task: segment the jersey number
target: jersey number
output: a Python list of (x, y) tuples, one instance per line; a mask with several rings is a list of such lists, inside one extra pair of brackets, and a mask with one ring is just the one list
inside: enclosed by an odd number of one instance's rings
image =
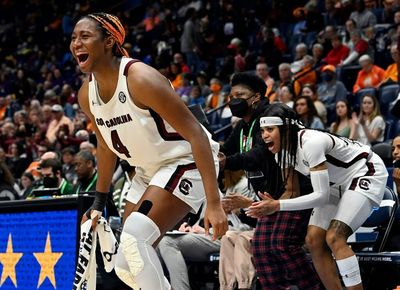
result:
[(112, 130), (111, 133), (112, 144), (115, 150), (121, 154), (123, 154), (128, 158), (132, 157), (131, 156), (126, 146), (124, 146), (116, 130)]

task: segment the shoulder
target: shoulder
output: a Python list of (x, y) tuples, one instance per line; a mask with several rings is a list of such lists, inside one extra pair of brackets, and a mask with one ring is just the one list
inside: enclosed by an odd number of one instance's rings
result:
[(308, 129), (304, 129), (306, 130), (302, 130), (298, 133), (299, 139), (299, 144), (301, 147), (305, 147), (307, 148), (312, 145), (312, 148), (317, 147), (322, 147), (321, 145), (327, 142), (330, 143), (332, 139), (326, 132), (323, 132), (318, 130)]
[(158, 71), (152, 67), (148, 65), (141, 62), (136, 62), (129, 66), (127, 79), (129, 87), (133, 87), (140, 88), (141, 90), (159, 84), (157, 83), (162, 83), (163, 85), (168, 84), (168, 80)]

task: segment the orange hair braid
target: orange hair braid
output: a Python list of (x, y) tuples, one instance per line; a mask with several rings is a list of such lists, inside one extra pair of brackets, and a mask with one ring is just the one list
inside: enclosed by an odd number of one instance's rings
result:
[(116, 42), (117, 48), (122, 55), (128, 57), (130, 57), (128, 53), (122, 46), (125, 39), (125, 30), (120, 21), (116, 16), (110, 14), (104, 13), (93, 13), (95, 14), (90, 14), (87, 16), (95, 20), (100, 23), (101, 27), (103, 27), (113, 38)]

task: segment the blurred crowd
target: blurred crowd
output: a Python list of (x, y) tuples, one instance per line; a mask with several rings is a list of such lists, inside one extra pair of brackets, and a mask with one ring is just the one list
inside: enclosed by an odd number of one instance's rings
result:
[[(85, 76), (81, 74), (69, 50), (70, 37), (74, 23), (81, 16), (94, 11), (104, 11), (116, 14), (122, 21), (127, 32), (124, 46), (131, 56), (153, 66), (169, 79), (178, 94), (187, 105), (200, 105), (207, 114), (211, 129), (216, 130), (236, 120), (229, 111), (229, 79), (234, 72), (247, 72), (256, 74), (268, 84), (266, 96), (270, 102), (282, 102), (294, 108), (306, 125), (335, 132), (371, 145), (393, 138), (396, 132), (387, 128), (397, 120), (389, 112), (390, 105), (379, 98), (387, 93), (391, 102), (395, 101), (397, 94), (399, 53), (397, 46), (400, 17), (400, 1), (394, 0), (373, 1), (369, 0), (249, 1), (223, 0), (219, 1), (161, 0), (157, 1), (129, 0), (111, 4), (88, 0), (72, 1), (39, 0), (17, 1), (1, 0), (0, 5), (0, 38), (3, 45), (0, 49), (0, 157), (3, 185), (11, 189), (15, 199), (30, 196), (26, 192), (29, 182), (36, 183), (44, 176), (38, 173), (44, 153), (53, 152), (61, 165), (60, 178), (64, 178), (74, 187), (77, 183), (77, 154), (85, 150), (92, 154), (94, 168), (96, 142), (90, 122), (77, 105), (77, 92)], [(366, 124), (371, 132), (356, 132), (359, 123)], [(218, 137), (223, 142), (226, 135)]]

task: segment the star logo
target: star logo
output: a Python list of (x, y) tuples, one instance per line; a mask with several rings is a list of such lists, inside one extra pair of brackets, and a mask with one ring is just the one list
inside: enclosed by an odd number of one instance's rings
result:
[(47, 277), (51, 283), (56, 290), (56, 285), (54, 269), (55, 266), (63, 254), (64, 253), (58, 252), (52, 252), (50, 236), (50, 233), (48, 233), (44, 251), (43, 253), (38, 252), (33, 254), (40, 265), (41, 269), (37, 287), (38, 289)]
[(15, 287), (17, 287), (17, 283), (15, 267), (23, 255), (23, 253), (13, 253), (12, 236), (10, 232), (8, 239), (6, 252), (4, 253), (0, 253), (0, 262), (3, 266), (3, 269), (0, 282), (0, 287), (4, 283), (7, 278), (9, 277), (13, 283)]

